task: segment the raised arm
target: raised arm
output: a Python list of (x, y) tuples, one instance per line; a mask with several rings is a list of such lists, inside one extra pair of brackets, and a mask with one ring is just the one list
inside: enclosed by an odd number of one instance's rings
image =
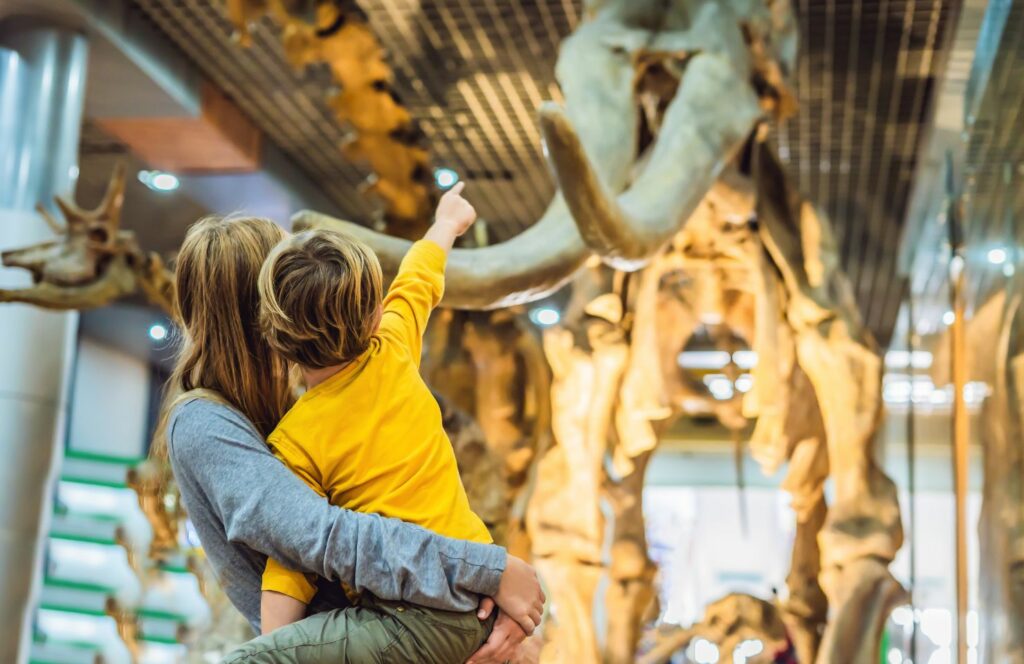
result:
[(414, 244), (405, 257), (383, 303), (383, 311), (379, 331), (382, 336), (407, 347), (415, 362), (419, 362), (423, 334), (431, 311), (439, 303), (444, 291), (444, 273), (447, 256), (457, 237), (463, 234), (476, 219), (476, 212), (466, 199), (460, 196), (465, 184), (460, 182), (442, 196), (437, 209), (434, 222), (421, 241)]
[(410, 355), (418, 366), (422, 347), (422, 339), (431, 311), (439, 302), (443, 294), (444, 284), (445, 253), (433, 242), (423, 240), (414, 244), (404, 258), (383, 302), (383, 309), (378, 334), (384, 339), (408, 349)]
[(480, 595), (499, 595), (507, 554), (499, 547), (445, 538), (413, 525), (376, 515), (351, 512), (333, 506), (320, 497), (273, 456), (252, 426), (231, 408), (198, 399), (178, 407), (186, 410), (174, 419), (171, 435), (171, 456), (176, 476), (194, 478), (218, 515), (230, 541), (242, 543), (292, 568), (310, 571), (328, 579), (343, 581), (358, 590), (366, 590), (384, 599), (403, 600), (434, 608), (463, 611), (475, 609)]

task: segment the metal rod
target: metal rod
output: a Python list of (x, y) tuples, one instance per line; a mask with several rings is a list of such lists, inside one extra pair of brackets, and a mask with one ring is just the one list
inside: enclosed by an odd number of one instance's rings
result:
[[(909, 584), (912, 614), (916, 604), (915, 598), (916, 588), (916, 474), (916, 414), (913, 394), (916, 375), (913, 361), (915, 349), (915, 321), (914, 298), (912, 280), (908, 280), (907, 295), (908, 332), (907, 336), (908, 356), (908, 371), (910, 382), (910, 396), (908, 400), (907, 435), (908, 492), (909, 568)], [(917, 618), (912, 618), (909, 649), (910, 661), (917, 662)]]
[(950, 296), (954, 317), (951, 329), (951, 365), (954, 390), (953, 407), (953, 459), (955, 502), (956, 576), (957, 632), (957, 664), (967, 664), (967, 645), (966, 641), (968, 604), (967, 531), (966, 505), (968, 486), (969, 448), (969, 425), (964, 394), (966, 381), (965, 314), (963, 257), (957, 253), (950, 264)]

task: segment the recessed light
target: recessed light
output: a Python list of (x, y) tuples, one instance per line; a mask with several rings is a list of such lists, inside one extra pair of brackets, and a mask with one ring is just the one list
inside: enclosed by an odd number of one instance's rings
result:
[(164, 340), (168, 334), (167, 328), (161, 324), (155, 324), (150, 327), (148, 332), (151, 339), (158, 341)]
[(543, 327), (549, 327), (557, 324), (560, 320), (560, 314), (558, 310), (550, 307), (541, 307), (531, 311), (529, 314), (530, 319), (537, 325)]
[(435, 181), (438, 187), (442, 189), (448, 189), (455, 185), (459, 180), (458, 174), (453, 170), (449, 168), (437, 168), (434, 173)]
[(149, 171), (139, 171), (138, 180), (154, 191), (166, 192), (173, 191), (179, 188), (180, 182), (178, 178), (173, 174), (157, 170)]

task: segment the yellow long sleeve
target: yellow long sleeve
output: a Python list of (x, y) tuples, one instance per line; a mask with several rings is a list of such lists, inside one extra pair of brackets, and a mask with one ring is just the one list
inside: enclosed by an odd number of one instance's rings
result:
[(408, 349), (414, 362), (418, 368), (422, 349), (422, 340), (430, 314), (440, 301), (444, 291), (444, 275), (447, 256), (443, 249), (430, 240), (421, 240), (414, 244), (404, 258), (399, 270), (383, 302), (383, 311), (379, 332), (380, 336), (398, 343)]

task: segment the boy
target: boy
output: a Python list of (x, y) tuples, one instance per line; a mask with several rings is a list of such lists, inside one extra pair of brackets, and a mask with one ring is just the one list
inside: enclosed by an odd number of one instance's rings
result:
[[(460, 196), (461, 182), (441, 198), (434, 223), (423, 239), (412, 246), (384, 300), (381, 269), (375, 254), (361, 242), (332, 232), (312, 231), (297, 234), (278, 245), (267, 258), (259, 278), (261, 329), (274, 349), (301, 369), (308, 389), (267, 439), (275, 454), (297, 475), (337, 506), (406, 520), (450, 537), (486, 543), (493, 541), (482, 521), (471, 510), (459, 476), (453, 449), (442, 427), (440, 409), (419, 374), (422, 339), (430, 311), (441, 300), (447, 252), (476, 219), (474, 208)], [(415, 655), (415, 661), (463, 662), (485, 641), (494, 620), (480, 622), (474, 613), (460, 614), (384, 601), (364, 594), (357, 603), (404, 627), (381, 637), (382, 661), (410, 661), (406, 647), (428, 649)], [(261, 618), (263, 634), (303, 618), (316, 589), (307, 577), (268, 559), (262, 585)], [(395, 644), (395, 632), (410, 641)]]

